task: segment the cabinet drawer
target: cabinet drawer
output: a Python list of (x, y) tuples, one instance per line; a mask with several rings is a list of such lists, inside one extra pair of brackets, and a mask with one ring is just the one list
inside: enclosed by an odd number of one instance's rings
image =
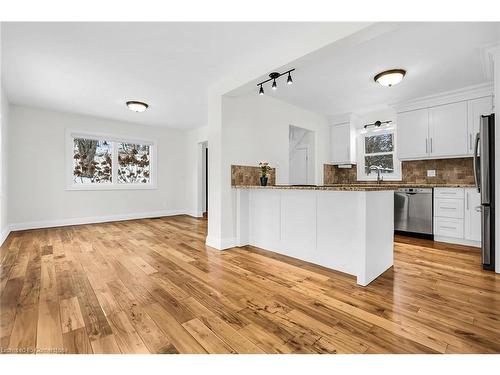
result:
[(464, 219), (464, 199), (452, 199), (436, 198), (434, 201), (434, 216), (438, 217), (455, 218)]
[(434, 236), (441, 236), (457, 238), (463, 238), (464, 230), (464, 224), (463, 219), (446, 218), (436, 217), (434, 220)]
[(462, 188), (434, 188), (434, 197), (437, 198), (454, 198), (463, 199), (464, 197), (464, 189)]

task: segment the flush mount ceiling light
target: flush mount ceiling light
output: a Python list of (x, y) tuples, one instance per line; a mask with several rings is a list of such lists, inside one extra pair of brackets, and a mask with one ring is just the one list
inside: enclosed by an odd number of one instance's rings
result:
[(140, 101), (127, 101), (126, 104), (128, 108), (132, 111), (137, 112), (144, 112), (149, 107), (148, 104), (145, 103)]
[(383, 86), (388, 87), (394, 86), (395, 85), (401, 82), (404, 77), (406, 73), (406, 71), (402, 69), (392, 69), (376, 74), (373, 81), (377, 82)]
[(259, 89), (259, 95), (263, 95), (264, 93), (263, 84), (267, 83), (268, 82), (273, 81), (271, 88), (274, 90), (278, 89), (277, 88), (277, 84), (275, 80), (282, 76), (288, 74), (287, 80), (287, 84), (290, 85), (294, 82), (293, 81), (291, 76), (291, 72), (292, 72), (296, 69), (291, 69), (282, 73), (274, 72), (270, 73), (269, 76), (270, 78), (257, 84), (260, 88)]

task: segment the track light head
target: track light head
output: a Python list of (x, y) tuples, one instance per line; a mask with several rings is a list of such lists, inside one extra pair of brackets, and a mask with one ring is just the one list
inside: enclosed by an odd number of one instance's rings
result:
[(289, 85), (291, 85), (293, 82), (290, 71), (288, 74), (287, 83)]
[(273, 80), (272, 89), (274, 90), (278, 89), (277, 88), (276, 80)]
[(264, 95), (264, 90), (262, 86), (263, 85), (260, 85), (259, 94), (260, 95)]

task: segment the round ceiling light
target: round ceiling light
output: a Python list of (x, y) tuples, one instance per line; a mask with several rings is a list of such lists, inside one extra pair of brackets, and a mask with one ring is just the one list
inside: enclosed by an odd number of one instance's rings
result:
[(128, 108), (132, 111), (137, 112), (144, 112), (149, 107), (148, 104), (145, 103), (140, 101), (127, 101), (126, 104)]
[(394, 86), (395, 85), (401, 82), (404, 77), (406, 73), (406, 71), (402, 69), (392, 69), (376, 74), (373, 81), (377, 82), (383, 86), (388, 87)]

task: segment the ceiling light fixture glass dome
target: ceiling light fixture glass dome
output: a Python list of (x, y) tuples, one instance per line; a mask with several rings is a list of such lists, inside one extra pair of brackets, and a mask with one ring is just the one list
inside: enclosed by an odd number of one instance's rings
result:
[(406, 74), (406, 71), (402, 69), (392, 69), (380, 73), (376, 75), (375, 74), (374, 81), (379, 83), (381, 85), (387, 87), (391, 87), (401, 82)]
[(132, 111), (137, 112), (142, 112), (146, 111), (147, 108), (148, 110), (149, 105), (146, 103), (139, 101), (127, 101), (126, 104), (128, 108)]

